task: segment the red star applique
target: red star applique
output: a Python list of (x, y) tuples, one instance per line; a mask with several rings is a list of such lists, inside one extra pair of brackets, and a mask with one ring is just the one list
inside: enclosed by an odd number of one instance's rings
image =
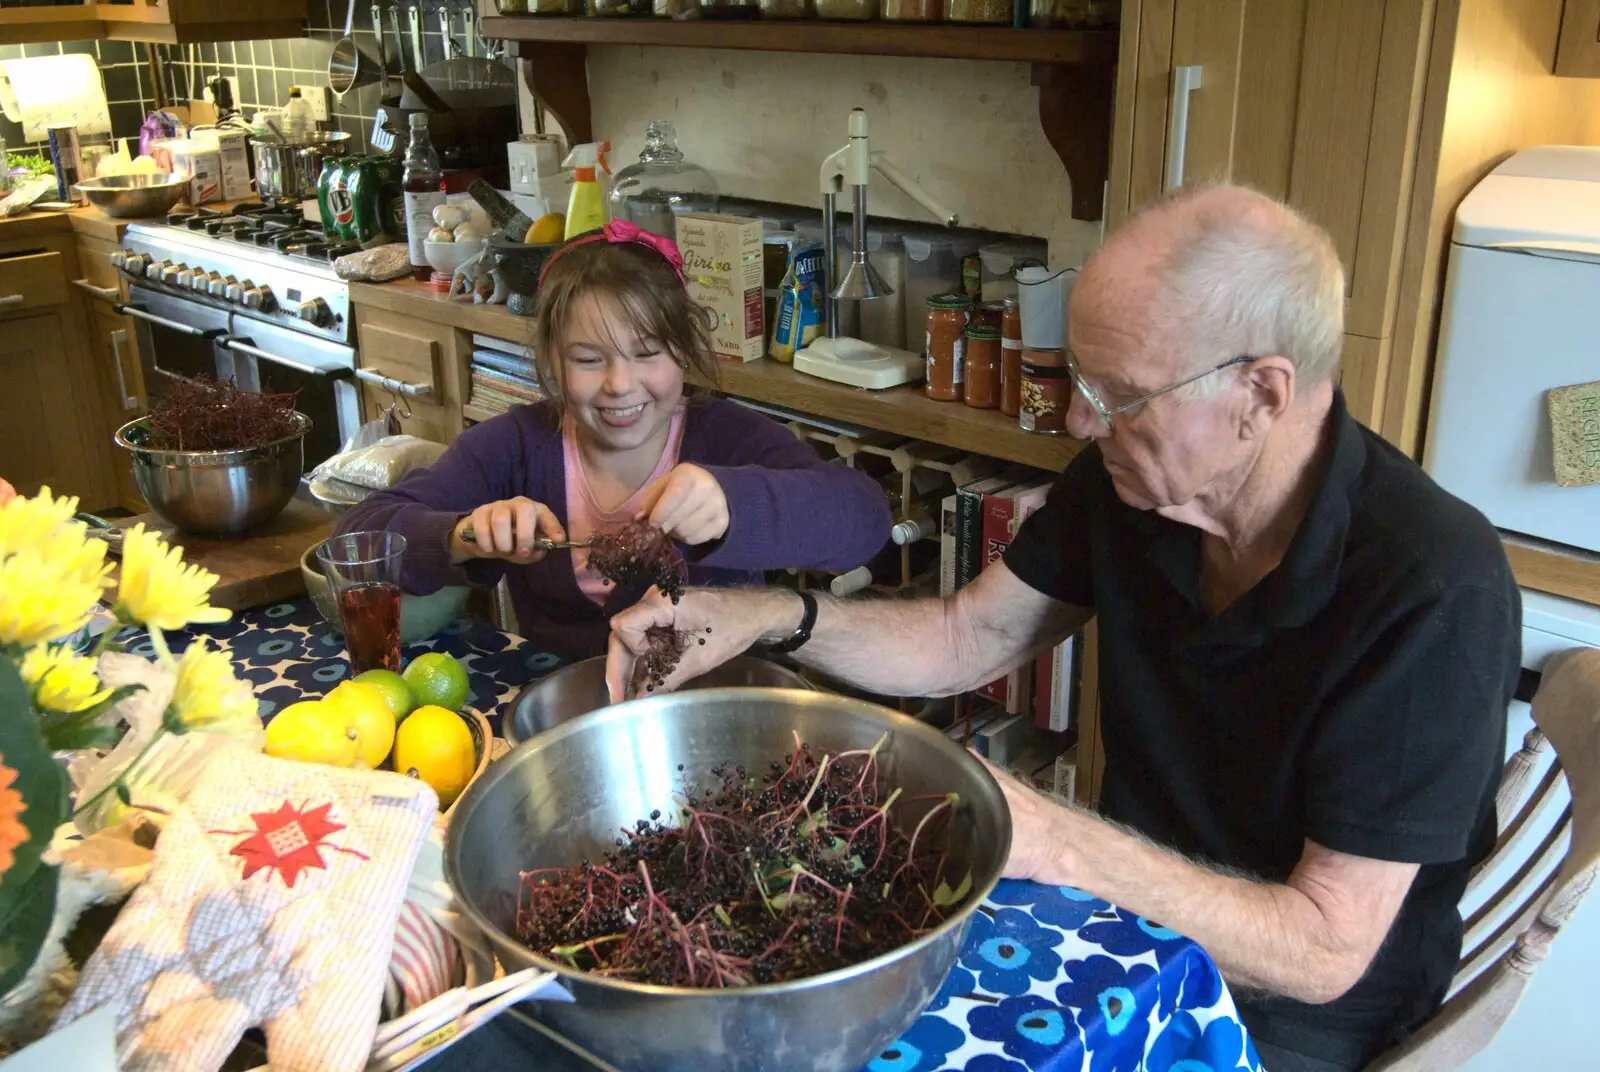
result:
[(346, 827), (329, 819), (330, 803), (306, 810), (297, 810), (286, 800), (276, 811), (250, 814), (256, 830), (233, 847), (229, 853), (245, 860), (242, 878), (247, 879), (261, 869), (277, 870), (288, 888), (292, 888), (300, 872), (307, 868), (327, 869), (319, 849), (324, 847), (368, 859), (364, 854), (327, 843), (324, 839)]

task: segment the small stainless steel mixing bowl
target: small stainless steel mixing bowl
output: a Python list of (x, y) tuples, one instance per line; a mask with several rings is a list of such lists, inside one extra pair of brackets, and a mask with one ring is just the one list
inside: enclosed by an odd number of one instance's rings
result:
[[(1012, 839), (1009, 811), (999, 787), (979, 762), (941, 732), (895, 711), (838, 695), (792, 690), (738, 688), (674, 693), (632, 701), (574, 719), (522, 743), (472, 784), (457, 804), (445, 842), (445, 875), (465, 913), (487, 934), (507, 971), (534, 966), (558, 972), (574, 1003), (538, 1002), (523, 1007), (574, 1043), (629, 1072), (694, 1069), (698, 1072), (765, 1072), (776, 1069), (857, 1072), (907, 1029), (930, 1001), (958, 957), (972, 913), (999, 879)], [(971, 875), (971, 898), (943, 924), (888, 954), (849, 968), (795, 981), (720, 990), (652, 986), (588, 974), (533, 953), (513, 935), (521, 871), (540, 867), (569, 866), (612, 845), (615, 832), (659, 808), (671, 813), (676, 790), (712, 782), (711, 767), (730, 762), (761, 770), (793, 749), (795, 732), (813, 748), (830, 752), (869, 747), (887, 732), (879, 757), (881, 784), (901, 787), (908, 797), (959, 793), (949, 873)]]
[(168, 172), (145, 175), (118, 175), (84, 180), (76, 185), (93, 205), (109, 216), (116, 218), (147, 218), (164, 216), (188, 191), (188, 180)]
[[(512, 702), (502, 721), (502, 735), (513, 747), (539, 733), (553, 728), (571, 719), (608, 706), (610, 702), (605, 683), (605, 658), (601, 656), (577, 662), (544, 676), (525, 687)], [(810, 690), (810, 685), (797, 673), (770, 661), (746, 655), (733, 658), (698, 678), (679, 686), (678, 691), (734, 687), (784, 688)]]
[(198, 535), (230, 535), (244, 532), (273, 518), (286, 507), (295, 494), (304, 466), (303, 441), (312, 424), (309, 417), (296, 412), (297, 431), (288, 437), (254, 448), (229, 451), (158, 450), (148, 446), (148, 417), (139, 418), (119, 428), (114, 440), (132, 454), (135, 484), (154, 512), (183, 532)]

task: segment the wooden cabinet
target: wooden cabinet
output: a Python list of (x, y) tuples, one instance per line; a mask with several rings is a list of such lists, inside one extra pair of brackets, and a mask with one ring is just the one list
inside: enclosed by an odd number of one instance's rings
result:
[(357, 363), (361, 387), (363, 420), (370, 420), (394, 405), (403, 431), (438, 442), (449, 443), (462, 429), (463, 373), (470, 359), (470, 336), (458, 342), (458, 330), (452, 326), (420, 320), (387, 310), (360, 305), (354, 306), (358, 346)]
[(1563, 4), (1559, 38), (1555, 55), (1554, 72), (1557, 76), (1600, 78), (1600, 0), (1566, 0)]
[(86, 343), (85, 308), (70, 282), (77, 278), (78, 264), (70, 233), (29, 234), (0, 227), (0, 384), (0, 473), (26, 495), (47, 484), (55, 492), (79, 496), (81, 509), (105, 509), (118, 503), (105, 411)]
[(1346, 352), (1357, 364), (1345, 371), (1344, 386), (1353, 413), (1376, 428), (1381, 423), (1388, 348), (1382, 342), (1393, 333), (1433, 10), (1428, 0), (1259, 0), (1135, 0), (1126, 4), (1111, 175), (1112, 223), (1178, 184), (1208, 180), (1242, 182), (1289, 201), (1330, 232), (1347, 271)]
[(308, 12), (308, 0), (259, 0), (243, 6), (228, 0), (134, 0), (130, 3), (89, 2), (71, 5), (11, 7), (0, 10), (0, 44), (95, 40), (101, 39), (174, 43), (247, 40), (296, 37), (303, 35)]
[[(73, 282), (85, 311), (90, 365), (102, 415), (101, 434), (111, 443), (117, 427), (147, 413), (147, 398), (137, 346), (137, 335), (132, 319), (113, 312), (112, 302), (127, 299), (127, 284), (109, 261), (109, 254), (117, 249), (115, 241), (80, 235), (77, 247), (79, 275)], [(131, 455), (113, 446), (111, 456), (111, 474), (116, 490), (118, 504), (133, 513), (141, 513), (148, 509), (133, 480)]]

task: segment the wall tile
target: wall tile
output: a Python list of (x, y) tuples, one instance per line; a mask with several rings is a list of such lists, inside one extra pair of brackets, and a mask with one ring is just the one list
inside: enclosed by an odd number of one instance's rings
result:
[(102, 69), (103, 82), (108, 101), (115, 102), (140, 101), (137, 72), (132, 65), (107, 67)]
[(102, 41), (97, 43), (101, 65), (130, 64), (134, 62), (134, 51), (131, 43), (118, 41)]

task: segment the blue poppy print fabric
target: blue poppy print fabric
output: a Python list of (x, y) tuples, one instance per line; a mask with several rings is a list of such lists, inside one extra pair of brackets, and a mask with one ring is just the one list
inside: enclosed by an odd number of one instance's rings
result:
[(1171, 930), (1074, 889), (1003, 880), (974, 915), (960, 957), (930, 1006), (905, 1035), (867, 1067), (871, 1072), (1262, 1072), (1216, 966), (1197, 945)]

